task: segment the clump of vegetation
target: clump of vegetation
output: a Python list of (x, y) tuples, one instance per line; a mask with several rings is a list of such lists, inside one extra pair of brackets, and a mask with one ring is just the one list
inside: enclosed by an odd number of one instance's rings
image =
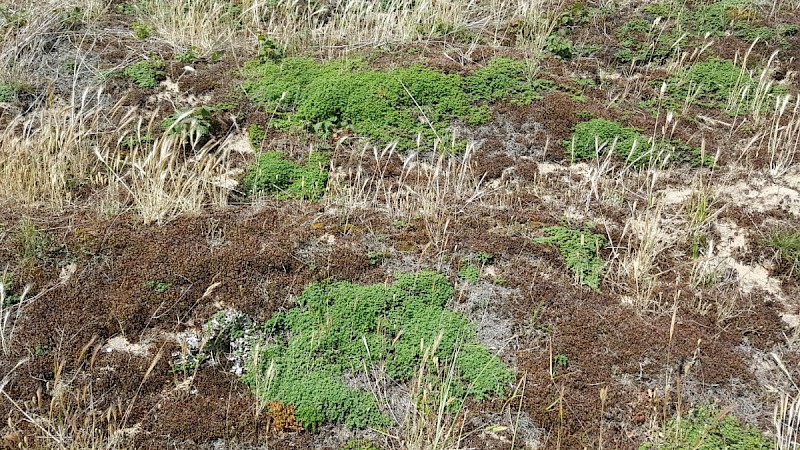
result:
[(255, 149), (259, 149), (266, 135), (266, 131), (263, 126), (256, 124), (252, 124), (247, 127), (248, 139), (251, 147)]
[(797, 25), (781, 24), (765, 26), (758, 10), (751, 0), (722, 0), (715, 2), (695, 2), (688, 5), (684, 2), (666, 2), (649, 4), (643, 7), (643, 12), (650, 16), (649, 20), (639, 17), (631, 19), (623, 24), (615, 33), (620, 49), (616, 55), (622, 62), (644, 63), (653, 62), (661, 64), (670, 56), (679, 52), (680, 48), (699, 42), (707, 36), (733, 35), (749, 42), (758, 39), (775, 44), (783, 45), (787, 44), (786, 36), (797, 33), (798, 29)]
[(800, 274), (800, 230), (791, 231), (785, 230), (773, 233), (769, 235), (766, 241), (767, 245), (776, 250), (783, 261), (789, 265), (792, 274)]
[(472, 124), (484, 123), (491, 118), (486, 103), (508, 96), (522, 102), (528, 102), (535, 98), (536, 87), (525, 76), (524, 63), (506, 59), (495, 60), (469, 77), (445, 73), (419, 66), (383, 70), (369, 69), (359, 60), (341, 60), (321, 63), (311, 59), (294, 57), (276, 61), (271, 58), (261, 58), (247, 65), (245, 72), (248, 79), (243, 86), (250, 98), (264, 105), (270, 112), (275, 111), (275, 118), (270, 124), (279, 128), (296, 128), (315, 132), (322, 137), (328, 137), (339, 129), (350, 129), (356, 134), (381, 143), (398, 142), (398, 149), (405, 150), (413, 148), (418, 142), (447, 144), (453, 140), (448, 128), (457, 119)]
[(212, 114), (222, 109), (226, 109), (224, 104), (221, 108), (218, 104), (209, 106), (203, 106), (187, 111), (178, 111), (166, 118), (161, 122), (161, 126), (168, 134), (180, 137), (184, 143), (189, 143), (192, 147), (196, 147), (206, 141), (211, 134), (212, 130), (216, 123)]
[(660, 64), (665, 62), (675, 51), (673, 45), (680, 40), (679, 32), (673, 29), (668, 31), (647, 20), (640, 18), (634, 18), (624, 23), (615, 33), (620, 49), (615, 55), (621, 62), (639, 64), (654, 62)]
[[(478, 342), (475, 328), (462, 315), (444, 307), (455, 291), (442, 275), (427, 272), (399, 275), (393, 284), (355, 285), (348, 282), (323, 282), (310, 285), (297, 300), (297, 306), (288, 311), (275, 314), (263, 327), (268, 338), (258, 344), (244, 381), (265, 401), (278, 401), (294, 407), (294, 413), (304, 428), (314, 430), (323, 423), (344, 423), (352, 427), (381, 427), (390, 425), (389, 418), (381, 412), (372, 393), (348, 386), (343, 379), (367, 375), (373, 367), (381, 366), (388, 377), (397, 382), (405, 382), (423, 371), (429, 375), (425, 382), (433, 384), (449, 383), (447, 405), (453, 411), (458, 411), (468, 396), (480, 401), (490, 395), (502, 393), (513, 380), (513, 373), (483, 345)], [(441, 373), (448, 366), (453, 366), (454, 374)]]
[[(696, 63), (685, 68), (672, 75), (666, 80), (667, 86), (665, 104), (668, 108), (677, 109), (686, 101), (703, 107), (727, 109), (729, 99), (739, 91), (745, 89), (752, 91), (756, 89), (758, 84), (758, 80), (752, 80), (749, 74), (730, 60), (717, 58), (711, 58), (705, 61)], [(733, 115), (743, 112), (744, 104), (735, 110), (728, 110), (729, 114)]]
[(573, 162), (592, 159), (598, 156), (598, 149), (602, 155), (607, 152), (612, 146), (617, 154), (625, 156), (626, 160), (634, 159), (650, 148), (649, 140), (634, 127), (625, 127), (618, 122), (598, 118), (576, 124), (571, 141), (566, 141), (564, 145)]
[(166, 74), (163, 70), (165, 67), (165, 63), (158, 59), (150, 59), (140, 61), (129, 66), (124, 69), (123, 74), (134, 83), (139, 86), (145, 88), (153, 88), (158, 86), (159, 82), (165, 78)]
[(653, 143), (652, 139), (644, 135), (636, 127), (626, 127), (615, 121), (598, 118), (579, 123), (574, 127), (572, 139), (563, 143), (564, 147), (572, 162), (586, 161), (605, 154), (613, 148), (615, 153), (623, 158), (625, 163), (636, 168), (647, 167), (655, 157), (661, 160), (667, 159), (671, 163), (684, 163), (694, 167), (705, 167), (714, 165), (714, 159), (702, 154), (702, 149), (674, 140), (663, 140)]
[(34, 224), (32, 220), (27, 218), (22, 220), (15, 234), (16, 239), (21, 247), (21, 256), (26, 259), (28, 258), (41, 260), (46, 258), (51, 249), (52, 245), (51, 239), (49, 235)]
[(152, 280), (147, 280), (145, 284), (145, 289), (152, 290), (158, 293), (163, 293), (170, 289), (173, 286), (169, 283), (161, 280), (151, 279)]
[(0, 306), (10, 306), (21, 302), (23, 297), (24, 296), (14, 290), (16, 289), (13, 279), (13, 274), (8, 273), (0, 274)]
[(565, 259), (567, 268), (571, 270), (579, 282), (599, 291), (599, 287), (604, 271), (604, 262), (599, 251), (607, 246), (607, 241), (604, 236), (594, 233), (588, 226), (581, 230), (560, 226), (553, 226), (542, 229), (547, 236), (535, 239), (535, 243), (550, 244), (557, 246), (561, 254)]
[(244, 181), (244, 186), (250, 194), (259, 192), (272, 193), (283, 199), (290, 198), (305, 200), (319, 200), (323, 196), (328, 178), (329, 154), (322, 152), (312, 152), (301, 165), (283, 158), (278, 151), (270, 151), (260, 155)]
[(724, 449), (737, 450), (765, 450), (774, 448), (772, 441), (763, 436), (758, 430), (750, 426), (740, 424), (738, 419), (724, 411), (718, 411), (710, 407), (703, 407), (694, 410), (687, 416), (679, 419), (670, 419), (664, 426), (662, 436), (654, 442), (645, 443), (640, 446), (640, 450), (654, 449), (669, 450), (687, 449), (708, 450)]
[(197, 49), (194, 45), (190, 49), (186, 50), (175, 55), (175, 60), (179, 62), (188, 63), (192, 63), (198, 61), (198, 56)]
[(553, 88), (553, 84), (546, 80), (529, 80), (526, 74), (528, 70), (525, 62), (508, 58), (498, 57), (489, 61), (486, 66), (478, 69), (463, 79), (464, 87), (473, 101), (492, 103), (505, 99), (511, 103), (521, 105), (528, 104), (537, 99), (541, 98), (540, 92)]
[(480, 269), (476, 265), (472, 264), (468, 264), (461, 268), (459, 272), (459, 276), (463, 279), (471, 282), (475, 282), (479, 280), (480, 274)]
[(62, 8), (58, 9), (59, 23), (64, 31), (75, 31), (81, 28), (85, 23), (84, 19), (85, 13), (83, 9), (77, 6), (74, 6), (70, 8)]
[(0, 102), (14, 102), (17, 98), (20, 87), (17, 83), (0, 83)]
[(12, 4), (10, 5), (5, 2), (0, 3), (0, 18), (4, 19), (0, 25), (0, 29), (4, 30), (9, 28), (16, 29), (24, 27), (28, 22), (28, 13), (21, 7), (15, 8), (16, 5)]
[(143, 23), (134, 22), (131, 25), (134, 35), (138, 39), (146, 39), (151, 36), (154, 31), (153, 26)]

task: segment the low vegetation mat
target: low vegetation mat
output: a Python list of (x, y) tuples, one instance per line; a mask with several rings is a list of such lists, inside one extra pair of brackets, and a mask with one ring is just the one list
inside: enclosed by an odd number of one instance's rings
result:
[(297, 300), (297, 307), (275, 315), (263, 325), (267, 338), (256, 346), (245, 381), (265, 402), (276, 401), (292, 406), (301, 426), (312, 430), (325, 423), (344, 423), (352, 427), (384, 427), (392, 424), (373, 391), (355, 387), (357, 379), (362, 379), (361, 385), (369, 387), (375, 377), (385, 376), (394, 382), (403, 383), (415, 377), (423, 377), (425, 383), (444, 385), (444, 403), (449, 411), (458, 411), (468, 396), (478, 401), (504, 392), (515, 377), (510, 369), (477, 339), (475, 328), (464, 316), (445, 307), (455, 292), (444, 276), (431, 272), (399, 275), (394, 283), (362, 286), (344, 282), (322, 282), (309, 286)]

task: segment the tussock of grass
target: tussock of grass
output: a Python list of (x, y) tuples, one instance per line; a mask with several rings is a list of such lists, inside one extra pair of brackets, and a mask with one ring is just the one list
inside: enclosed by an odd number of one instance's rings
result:
[[(484, 346), (478, 342), (475, 329), (462, 315), (444, 308), (455, 291), (444, 277), (432, 272), (400, 275), (393, 284), (360, 286), (345, 282), (317, 283), (306, 288), (293, 309), (273, 316), (264, 326), (269, 337), (253, 355), (250, 368), (244, 379), (264, 401), (277, 401), (295, 406), (295, 414), (305, 428), (314, 429), (326, 422), (344, 423), (352, 427), (388, 426), (391, 422), (380, 410), (373, 394), (347, 385), (342, 376), (368, 376), (379, 367), (395, 382), (407, 382), (418, 373), (427, 373), (427, 383), (448, 383), (447, 408), (457, 412), (468, 395), (479, 401), (491, 395), (502, 393), (513, 379), (511, 371)], [(438, 378), (433, 374), (452, 364), (455, 371), (455, 377)]]
[(772, 234), (767, 238), (766, 243), (777, 251), (781, 258), (792, 268), (792, 272), (796, 274), (800, 274), (800, 229), (793, 231), (779, 231)]

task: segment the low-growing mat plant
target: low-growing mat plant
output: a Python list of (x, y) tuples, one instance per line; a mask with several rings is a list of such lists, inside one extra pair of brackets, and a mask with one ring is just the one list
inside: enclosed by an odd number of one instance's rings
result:
[(466, 77), (456, 74), (447, 74), (418, 65), (385, 70), (368, 68), (362, 61), (356, 59), (319, 62), (308, 58), (291, 57), (278, 60), (253, 60), (245, 68), (244, 90), (251, 99), (263, 105), (270, 113), (275, 112), (271, 125), (281, 129), (293, 128), (313, 132), (327, 138), (339, 129), (350, 129), (358, 136), (366, 137), (378, 144), (398, 143), (398, 150), (410, 150), (420, 145), (444, 147), (449, 144), (462, 146), (449, 129), (453, 121), (458, 120), (474, 125), (487, 122), (491, 117), (487, 104), (506, 98), (517, 103), (529, 103), (538, 96), (543, 84), (529, 81), (524, 62), (505, 58), (496, 58)]
[(424, 271), (419, 273), (398, 275), (393, 284), (357, 285), (347, 282), (322, 282), (309, 285), (296, 300), (297, 306), (285, 312), (278, 312), (263, 325), (268, 337), (255, 345), (248, 370), (243, 379), (264, 402), (277, 401), (294, 407), (294, 414), (304, 428), (314, 430), (324, 423), (343, 423), (351, 427), (389, 427), (392, 423), (372, 392), (352, 387), (344, 380), (351, 378), (370, 377), (380, 372), (395, 383), (405, 383), (416, 377), (423, 377), (413, 383), (436, 386), (439, 394), (446, 393), (441, 404), (448, 412), (457, 413), (469, 396), (476, 401), (504, 393), (514, 379), (512, 371), (484, 345), (478, 341), (475, 327), (462, 315), (446, 308), (455, 291), (445, 277), (434, 272)]
[(733, 450), (771, 450), (775, 448), (773, 442), (764, 436), (754, 427), (743, 424), (726, 410), (720, 410), (709, 406), (705, 406), (694, 409), (686, 416), (670, 419), (664, 424), (661, 436), (651, 442), (643, 443), (638, 449), (643, 450), (681, 450), (685, 449), (708, 450), (728, 449)]
[(619, 156), (626, 165), (639, 169), (649, 167), (653, 164), (659, 165), (663, 162), (674, 164), (685, 164), (695, 167), (699, 167), (713, 165), (713, 158), (704, 157), (700, 148), (693, 147), (677, 140), (650, 138), (646, 136), (638, 129), (634, 127), (626, 127), (615, 121), (600, 118), (596, 118), (575, 124), (571, 140), (563, 142), (566, 151), (572, 162), (592, 160), (612, 152)]
[(582, 230), (561, 226), (555, 226), (547, 227), (542, 230), (547, 236), (534, 239), (536, 243), (556, 245), (565, 260), (567, 268), (572, 272), (579, 283), (584, 284), (598, 291), (605, 269), (605, 264), (600, 254), (601, 250), (606, 248), (607, 244), (605, 237), (592, 231), (588, 225)]
[(298, 164), (283, 157), (279, 151), (269, 151), (259, 155), (256, 161), (244, 181), (244, 187), (249, 194), (264, 193), (271, 193), (282, 199), (293, 198), (303, 200), (320, 200), (325, 192), (329, 171), (330, 155), (324, 152), (312, 151), (306, 158), (303, 164)]
[[(692, 64), (671, 75), (665, 80), (666, 86), (665, 95), (662, 101), (663, 106), (671, 110), (685, 110), (688, 105), (719, 109), (732, 116), (750, 113), (765, 107), (764, 100), (772, 97), (782, 90), (771, 86), (770, 82), (762, 77), (754, 79), (748, 71), (731, 60), (712, 57), (706, 60)], [(746, 64), (746, 56), (742, 65)]]
[(158, 86), (160, 82), (166, 77), (166, 73), (162, 70), (165, 68), (165, 63), (159, 59), (148, 59), (137, 62), (127, 67), (123, 70), (123, 75), (132, 82), (140, 87), (147, 88), (153, 88)]

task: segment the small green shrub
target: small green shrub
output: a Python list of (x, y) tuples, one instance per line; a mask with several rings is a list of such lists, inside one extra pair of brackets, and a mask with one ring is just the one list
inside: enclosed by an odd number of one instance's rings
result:
[(150, 25), (143, 23), (134, 22), (131, 25), (134, 35), (138, 39), (146, 39), (152, 35), (154, 28)]
[[(468, 395), (479, 401), (490, 395), (503, 393), (513, 379), (513, 373), (484, 346), (478, 342), (475, 329), (463, 316), (444, 307), (455, 291), (445, 278), (433, 272), (399, 275), (394, 283), (360, 286), (345, 282), (326, 282), (309, 285), (297, 300), (297, 306), (288, 311), (275, 314), (263, 327), (269, 337), (259, 344), (244, 380), (265, 401), (278, 401), (295, 407), (295, 414), (304, 428), (314, 430), (323, 423), (344, 423), (352, 427), (384, 427), (390, 424), (389, 418), (381, 413), (372, 393), (347, 386), (342, 376), (357, 376), (379, 365), (394, 382), (406, 382), (416, 374), (427, 350), (436, 357), (425, 359), (427, 373), (435, 374), (452, 363), (456, 370), (449, 391), (448, 407), (457, 412)], [(427, 383), (441, 383), (443, 378), (429, 377)]]
[(81, 28), (85, 23), (84, 19), (85, 13), (83, 9), (77, 6), (74, 6), (70, 8), (61, 8), (58, 10), (59, 20), (59, 24), (64, 31), (75, 31)]
[(202, 107), (187, 111), (178, 111), (161, 121), (161, 126), (168, 134), (179, 136), (193, 146), (200, 144), (202, 140), (209, 136), (214, 125), (214, 121), (212, 115), (213, 107), (202, 106)]
[(44, 259), (50, 252), (52, 245), (50, 236), (45, 232), (39, 229), (31, 220), (26, 218), (22, 220), (15, 234), (15, 238), (21, 247), (21, 256), (25, 258)]
[(175, 60), (179, 62), (186, 63), (192, 63), (198, 60), (197, 48), (193, 45), (191, 48), (175, 55)]
[(166, 74), (163, 70), (165, 67), (165, 63), (157, 59), (149, 59), (140, 61), (124, 69), (123, 74), (138, 86), (145, 88), (153, 88), (158, 86), (159, 82), (165, 78)]
[(380, 448), (374, 443), (364, 439), (350, 439), (340, 450), (380, 450)]
[(560, 59), (567, 60), (571, 59), (574, 55), (574, 51), (572, 41), (568, 38), (566, 33), (562, 31), (558, 31), (551, 34), (546, 41), (545, 49)]
[(792, 274), (800, 274), (800, 230), (790, 231), (785, 230), (775, 232), (769, 235), (766, 240), (766, 244), (776, 250), (777, 250), (782, 260), (790, 265)]
[(680, 32), (676, 29), (664, 30), (648, 21), (640, 18), (634, 18), (624, 23), (620, 28), (615, 31), (615, 35), (621, 48), (615, 55), (622, 63), (645, 64), (651, 62), (662, 64), (676, 51), (674, 45), (680, 38)]
[(527, 74), (529, 69), (526, 62), (508, 58), (498, 57), (489, 61), (486, 66), (476, 70), (464, 79), (464, 86), (473, 101), (493, 103), (505, 99), (514, 104), (529, 104), (534, 100), (541, 98), (540, 92), (552, 88), (552, 84), (544, 80), (538, 80), (530, 81)]
[(327, 153), (317, 152), (312, 152), (302, 166), (284, 159), (279, 152), (271, 151), (260, 155), (244, 181), (244, 185), (249, 193), (263, 192), (276, 194), (280, 198), (294, 198), (304, 200), (319, 200), (323, 196), (328, 177), (328, 166), (331, 158)]
[(607, 240), (601, 235), (593, 233), (589, 227), (579, 230), (561, 226), (553, 226), (542, 229), (547, 236), (535, 239), (535, 243), (551, 244), (557, 246), (561, 254), (565, 259), (567, 268), (571, 270), (579, 282), (599, 291), (599, 287), (604, 271), (604, 262), (600, 255), (600, 250), (607, 246)]
[(664, 434), (654, 442), (643, 443), (638, 449), (643, 450), (655, 449), (672, 450), (694, 449), (699, 450), (716, 450), (720, 449), (735, 450), (770, 450), (774, 448), (774, 444), (753, 427), (741, 424), (737, 418), (725, 412), (721, 412), (709, 407), (703, 407), (691, 411), (689, 415), (679, 419), (671, 419), (663, 426)]

